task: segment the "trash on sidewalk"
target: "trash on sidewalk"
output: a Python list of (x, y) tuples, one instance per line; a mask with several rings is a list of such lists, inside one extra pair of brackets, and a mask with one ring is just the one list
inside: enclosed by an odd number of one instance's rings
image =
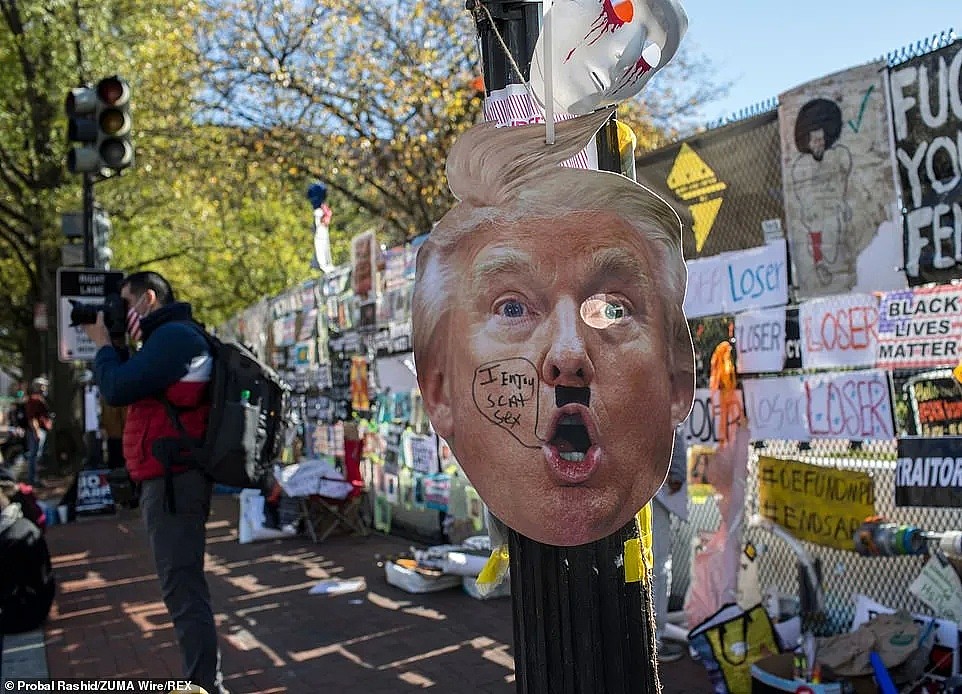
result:
[(487, 562), (490, 552), (490, 542), (487, 536), (469, 537), (461, 544), (438, 545), (419, 550), (413, 548), (407, 553), (384, 562), (385, 570), (388, 583), (411, 593), (422, 593), (442, 590), (460, 585), (466, 594), (479, 600), (510, 596), (510, 581), (505, 581), (492, 592), (484, 595), (476, 585), (477, 577)]
[(782, 653), (764, 658), (751, 665), (752, 687), (752, 692), (761, 692), (768, 693), (809, 691), (813, 694), (841, 694), (845, 690), (842, 683), (836, 682), (830, 682), (816, 683), (811, 681), (795, 679), (794, 654), (790, 653)]
[(291, 536), (295, 533), (288, 530), (265, 527), (266, 520), (264, 510), (265, 498), (259, 490), (251, 489), (243, 489), (240, 495), (240, 515), (238, 525), (238, 542), (244, 544), (260, 540), (265, 540)]
[(314, 595), (336, 595), (362, 591), (366, 590), (366, 580), (362, 577), (350, 579), (329, 579), (321, 581), (310, 589), (309, 594)]
[(461, 577), (444, 574), (441, 570), (420, 566), (416, 560), (408, 558), (398, 558), (384, 563), (386, 579), (388, 583), (409, 593), (418, 594), (436, 592), (461, 585)]

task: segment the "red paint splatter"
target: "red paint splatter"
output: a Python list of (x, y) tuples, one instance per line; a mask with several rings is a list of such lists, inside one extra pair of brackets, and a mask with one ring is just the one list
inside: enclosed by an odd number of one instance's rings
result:
[(652, 69), (652, 66), (648, 64), (644, 57), (639, 57), (634, 66), (627, 70), (619, 82), (616, 90), (627, 88), (636, 82)]
[(594, 22), (588, 32), (579, 44), (570, 50), (565, 59), (565, 63), (569, 60), (578, 48), (583, 44), (592, 45), (608, 33), (613, 33), (631, 21), (634, 11), (632, 0), (617, 0), (618, 6), (613, 5), (613, 0), (601, 0), (602, 9), (598, 17)]

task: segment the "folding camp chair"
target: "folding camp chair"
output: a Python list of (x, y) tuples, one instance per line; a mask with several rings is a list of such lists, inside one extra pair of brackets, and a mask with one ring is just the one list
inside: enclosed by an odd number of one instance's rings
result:
[[(336, 529), (341, 528), (349, 533), (365, 536), (370, 533), (362, 514), (367, 495), (366, 486), (361, 473), (360, 463), (363, 441), (345, 441), (345, 459), (344, 463), (345, 479), (319, 478), (319, 488), (321, 493), (300, 499), (301, 511), (309, 534), (314, 542), (324, 542)], [(346, 496), (341, 498), (344, 488), (348, 489)], [(333, 496), (324, 496), (328, 492)]]

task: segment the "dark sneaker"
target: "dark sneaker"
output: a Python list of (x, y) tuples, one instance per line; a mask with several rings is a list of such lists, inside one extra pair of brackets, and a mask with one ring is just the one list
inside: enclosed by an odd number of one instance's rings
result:
[(687, 649), (683, 646), (675, 642), (666, 640), (659, 645), (657, 658), (660, 663), (669, 663), (677, 661), (683, 658)]

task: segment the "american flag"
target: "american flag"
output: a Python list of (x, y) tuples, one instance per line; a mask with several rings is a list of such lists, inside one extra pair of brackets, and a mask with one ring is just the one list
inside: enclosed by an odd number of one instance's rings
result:
[(139, 343), (141, 339), (140, 318), (138, 313), (132, 308), (127, 311), (126, 329), (131, 341), (134, 343)]

